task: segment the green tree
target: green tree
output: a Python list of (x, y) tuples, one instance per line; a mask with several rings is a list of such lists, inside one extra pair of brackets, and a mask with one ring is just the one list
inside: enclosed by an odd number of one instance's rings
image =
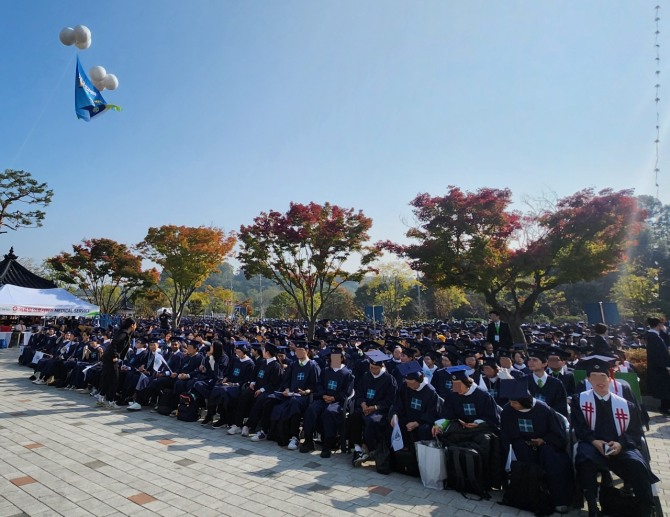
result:
[(383, 264), (377, 266), (378, 272), (372, 279), (369, 284), (370, 289), (374, 290), (374, 305), (382, 305), (384, 312), (384, 317), (390, 320), (400, 320), (400, 311), (412, 301), (408, 291), (420, 283), (414, 278), (414, 274), (409, 266), (403, 263), (396, 262)]
[(53, 192), (45, 182), (40, 183), (33, 178), (31, 173), (21, 170), (6, 169), (4, 173), (0, 173), (0, 233), (7, 233), (2, 229), (15, 230), (31, 227), (41, 227), (46, 214), (37, 207), (45, 207), (49, 205), (53, 196)]
[[(358, 281), (372, 269), (370, 265), (381, 252), (367, 245), (368, 233), (373, 221), (352, 209), (344, 209), (329, 203), (322, 205), (314, 203), (307, 205), (292, 203), (285, 215), (275, 211), (264, 212), (255, 218), (252, 225), (241, 227), (239, 234), (241, 249), (237, 257), (244, 266), (245, 276), (249, 279), (259, 274), (272, 280), (291, 296), (297, 306), (300, 316), (308, 321), (308, 338), (313, 339), (315, 325), (325, 303), (341, 284), (348, 281)], [(348, 259), (357, 255), (360, 259), (358, 268), (351, 272), (343, 268)]]
[(186, 309), (190, 315), (196, 316), (200, 316), (204, 314), (209, 304), (209, 298), (205, 292), (194, 292), (191, 296), (186, 304)]
[(298, 311), (295, 302), (291, 296), (286, 292), (282, 292), (273, 297), (269, 305), (266, 310), (266, 316), (269, 318), (283, 319), (285, 320), (298, 318)]
[(435, 289), (433, 293), (433, 302), (435, 315), (438, 319), (447, 320), (451, 318), (454, 312), (462, 307), (470, 305), (465, 293), (461, 288), (453, 286)]
[(158, 287), (170, 302), (173, 317), (174, 327), (178, 326), (185, 306), (192, 295), (218, 267), (232, 250), (236, 240), (233, 235), (225, 235), (222, 229), (210, 227), (193, 227), (166, 225), (159, 228), (150, 228), (144, 240), (137, 246), (143, 256), (161, 266), (163, 270), (163, 274), (167, 281), (158, 283)]
[(616, 302), (624, 315), (632, 318), (639, 322), (643, 322), (649, 313), (658, 311), (658, 269), (652, 268), (640, 268), (633, 265), (626, 265), (623, 269), (622, 273), (614, 285), (611, 292), (612, 297)]
[(323, 309), (321, 315), (321, 319), (347, 320), (362, 319), (362, 312), (356, 306), (354, 299), (354, 295), (347, 289), (340, 287), (334, 291), (325, 304), (323, 304)]

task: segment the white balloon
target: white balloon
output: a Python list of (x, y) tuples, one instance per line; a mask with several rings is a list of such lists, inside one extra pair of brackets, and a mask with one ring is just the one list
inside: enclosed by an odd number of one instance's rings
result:
[(90, 47), (91, 32), (87, 26), (81, 25), (77, 25), (74, 29), (75, 40), (79, 45), (79, 43), (83, 44), (88, 41)]
[(99, 82), (103, 80), (107, 73), (104, 67), (100, 66), (95, 66), (90, 69), (89, 74), (90, 78), (95, 82)]
[(76, 47), (82, 50), (88, 49), (91, 45), (91, 39), (88, 39), (88, 40), (82, 43), (81, 42), (77, 42), (75, 43)]
[(94, 86), (101, 92), (105, 89), (104, 82), (99, 82), (93, 81)]
[(59, 36), (61, 43), (67, 46), (72, 46), (75, 42), (75, 38), (74, 29), (70, 27), (65, 27), (60, 31)]
[(118, 87), (119, 83), (118, 79), (117, 78), (114, 74), (107, 74), (101, 83), (105, 86), (104, 87), (110, 90), (114, 90)]

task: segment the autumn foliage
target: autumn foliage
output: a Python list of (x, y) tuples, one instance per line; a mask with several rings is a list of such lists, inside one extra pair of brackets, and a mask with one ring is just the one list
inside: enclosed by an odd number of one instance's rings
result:
[[(289, 210), (284, 214), (276, 211), (262, 212), (251, 225), (241, 227), (239, 234), (241, 248), (238, 257), (244, 266), (246, 278), (259, 274), (273, 280), (289, 294), (299, 313), (309, 324), (309, 337), (312, 337), (315, 323), (328, 299), (344, 281), (360, 281), (367, 272), (372, 271), (371, 264), (379, 254), (379, 250), (366, 245), (372, 220), (359, 211), (343, 208), (327, 203), (323, 205), (312, 203), (307, 205), (291, 203)], [(352, 272), (343, 268), (346, 261), (354, 254), (359, 254), (360, 267)]]
[(423, 273), (425, 282), (440, 287), (460, 287), (484, 295), (488, 304), (500, 312), (515, 330), (515, 340), (524, 341), (519, 326), (532, 312), (540, 294), (564, 284), (592, 280), (615, 269), (624, 258), (626, 250), (641, 228), (645, 213), (639, 210), (630, 190), (616, 192), (608, 188), (597, 193), (589, 188), (559, 200), (553, 205), (530, 214), (522, 214), (511, 209), (511, 190), (484, 188), (471, 194), (452, 186), (445, 196), (418, 195), (411, 203), (418, 224), (406, 233), (413, 244), (401, 245), (389, 242), (378, 243), (380, 248), (389, 250), (409, 259), (413, 268)]
[(175, 325), (178, 325), (185, 306), (194, 291), (203, 284), (209, 275), (215, 271), (232, 250), (237, 239), (231, 234), (226, 235), (222, 229), (210, 227), (193, 227), (165, 225), (158, 228), (149, 228), (147, 235), (137, 247), (144, 257), (154, 262), (162, 267), (163, 274), (168, 280), (166, 284), (158, 286), (170, 302)]
[(81, 244), (72, 245), (72, 253), (63, 252), (54, 257), (47, 259), (48, 266), (52, 268), (58, 280), (75, 285), (84, 292), (91, 301), (99, 306), (102, 314), (112, 314), (118, 310), (126, 298), (131, 299), (134, 294), (155, 284), (158, 279), (158, 272), (154, 269), (143, 271), (141, 257), (132, 253), (128, 247), (111, 239), (84, 239)]

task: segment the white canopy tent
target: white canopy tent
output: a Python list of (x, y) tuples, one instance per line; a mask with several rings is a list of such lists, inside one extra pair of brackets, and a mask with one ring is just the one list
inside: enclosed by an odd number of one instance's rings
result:
[(64, 316), (77, 316), (82, 317), (95, 315), (99, 313), (99, 307), (78, 298), (64, 289), (57, 288), (51, 289), (34, 289), (5, 284), (0, 287), (0, 315), (29, 316), (51, 317)]

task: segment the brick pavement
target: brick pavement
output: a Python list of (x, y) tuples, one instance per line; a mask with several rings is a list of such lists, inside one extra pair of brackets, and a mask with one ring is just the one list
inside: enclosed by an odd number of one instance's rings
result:
[[(156, 414), (147, 409), (134, 413), (96, 409), (92, 397), (74, 392), (34, 385), (27, 380), (31, 371), (16, 364), (18, 353), (14, 348), (0, 351), (0, 516), (107, 516), (130, 515), (134, 517), (195, 515), (202, 516), (321, 516), (350, 515), (493, 516), (531, 515), (499, 504), (499, 493), (489, 501), (473, 502), (454, 492), (425, 489), (417, 479), (398, 474), (380, 475), (371, 468), (352, 469), (349, 455), (334, 454), (330, 460), (321, 459), (317, 453), (303, 454), (280, 448), (273, 442), (252, 443), (247, 439)], [(656, 418), (648, 435), (654, 470), (661, 479), (665, 514), (670, 516), (670, 420)]]

